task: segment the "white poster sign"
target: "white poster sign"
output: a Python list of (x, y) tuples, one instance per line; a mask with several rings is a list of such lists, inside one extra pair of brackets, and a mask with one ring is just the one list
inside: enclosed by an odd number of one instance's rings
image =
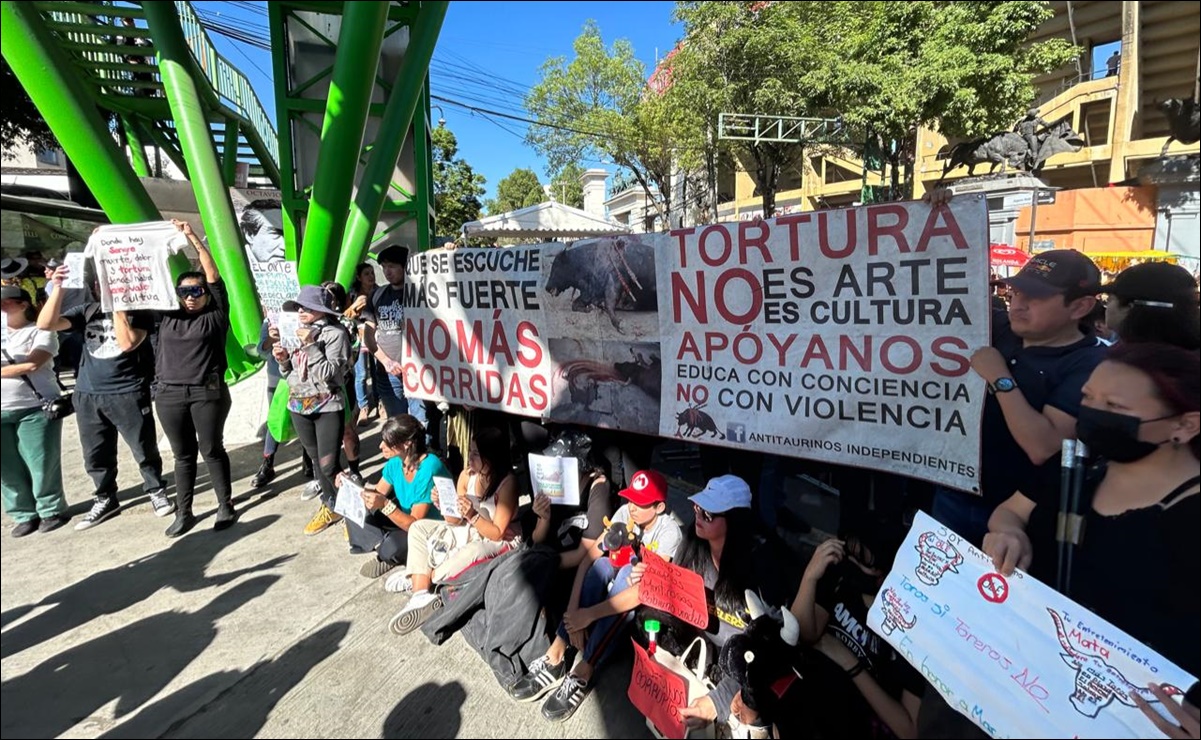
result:
[(299, 330), (301, 326), (298, 313), (294, 312), (279, 312), (275, 317), (275, 326), (279, 329), (279, 344), (289, 351), (298, 349), (302, 343), (298, 335)]
[(580, 500), (578, 459), (571, 457), (553, 457), (529, 454), (529, 466), (533, 496), (546, 495), (554, 505), (579, 506)]
[(460, 517), (457, 489), (455, 483), (452, 479), (444, 477), (434, 477), (433, 481), (437, 497), (438, 508), (444, 517)]
[(168, 222), (150, 222), (137, 224), (114, 224), (101, 226), (90, 237), (85, 253), (95, 264), (100, 291), (100, 302), (104, 312), (144, 310), (173, 310), (179, 307), (168, 263), (169, 257), (183, 248), (188, 241), (173, 224)]
[(360, 526), (364, 526), (368, 512), (362, 499), (363, 487), (347, 479), (344, 478), (337, 492), (334, 509), (336, 513), (340, 514)]
[(1129, 698), (1133, 691), (1155, 707), (1157, 700), (1147, 688), (1148, 683), (1170, 684), (1182, 694), (1197, 680), (1112, 625), (1019, 570), (1007, 577), (995, 572), (990, 558), (930, 517), (920, 512), (868, 616), (868, 626), (895, 647), (951, 705), (993, 737), (1155, 738), (1163, 736)]

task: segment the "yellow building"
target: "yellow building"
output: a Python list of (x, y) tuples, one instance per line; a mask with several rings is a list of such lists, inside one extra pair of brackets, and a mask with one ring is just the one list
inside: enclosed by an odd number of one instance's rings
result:
[[(1052, 122), (1069, 115), (1074, 129), (1086, 140), (1080, 151), (1050, 157), (1041, 174), (1043, 181), (1056, 188), (1103, 187), (1133, 178), (1144, 163), (1159, 156), (1168, 137), (1168, 121), (1156, 103), (1168, 98), (1192, 97), (1198, 70), (1201, 33), (1201, 2), (1131, 1), (1118, 2), (1051, 2), (1055, 14), (1031, 36), (1031, 42), (1056, 37), (1068, 39), (1084, 49), (1079, 71), (1074, 64), (1037, 79), (1040, 117)], [(807, 156), (796, 166), (781, 173), (776, 213), (851, 205), (859, 200), (864, 180), (862, 162), (852, 153), (841, 156)], [(717, 192), (726, 195), (718, 210), (719, 220), (745, 220), (761, 214), (761, 203), (751, 178), (745, 171), (732, 170), (719, 173)], [(922, 128), (917, 137), (914, 170), (914, 197), (918, 197), (942, 175), (943, 162), (937, 158), (949, 142), (937, 132)], [(1172, 143), (1167, 154), (1198, 154), (1201, 145)], [(1112, 77), (1106, 64), (1110, 46), (1120, 50), (1120, 64)], [(882, 185), (878, 173), (868, 173), (866, 185)], [(948, 180), (967, 176), (962, 167), (949, 173)], [(1097, 48), (1107, 57), (1094, 61)], [(977, 176), (987, 171), (987, 165), (977, 167)]]

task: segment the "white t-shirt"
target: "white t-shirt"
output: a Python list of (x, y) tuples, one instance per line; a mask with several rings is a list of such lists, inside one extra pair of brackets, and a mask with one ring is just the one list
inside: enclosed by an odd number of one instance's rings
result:
[[(640, 527), (634, 526), (633, 531), (641, 540), (642, 546), (648, 548), (664, 559), (674, 560), (677, 551), (682, 539), (681, 529), (669, 511), (657, 516), (649, 531), (642, 531)], [(627, 505), (623, 504), (611, 518), (611, 522), (615, 523), (620, 522), (630, 528), (629, 510)]]
[(160, 221), (136, 224), (106, 225), (100, 227), (89, 239), (85, 255), (93, 260), (100, 287), (100, 302), (104, 312), (143, 310), (174, 310), (179, 308), (167, 259), (188, 244), (186, 237), (170, 222)]
[[(40, 330), (32, 323), (19, 329), (9, 329), (4, 351), (13, 359), (0, 354), (0, 366), (23, 363), (34, 350), (45, 350), (53, 357), (58, 352), (58, 341), (55, 333)], [(21, 377), (0, 378), (0, 405), (6, 410), (36, 408), (41, 406), (41, 401)], [(60, 394), (55, 378), (52, 361), (48, 361), (35, 371), (27, 376), (46, 400), (57, 398)], [(0, 314), (0, 322), (7, 318)]]

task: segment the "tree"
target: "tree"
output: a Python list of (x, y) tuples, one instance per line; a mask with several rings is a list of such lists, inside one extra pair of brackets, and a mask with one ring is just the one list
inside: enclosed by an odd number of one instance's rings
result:
[(457, 234), (462, 224), (479, 218), (482, 207), (481, 197), (486, 193), (484, 176), (475, 172), (469, 163), (456, 156), (458, 149), (457, 139), (451, 131), (442, 124), (433, 129), (431, 137), (434, 183), (435, 221), (435, 233), (442, 235)]
[(545, 193), (537, 175), (533, 170), (526, 168), (517, 168), (498, 183), (496, 198), (489, 200), (487, 210), (490, 215), (508, 212), (535, 205), (546, 201)]
[(27, 143), (36, 149), (53, 149), (58, 147), (58, 142), (6, 60), (0, 60), (0, 83), (5, 103), (0, 114), (0, 144), (5, 152), (11, 154), (17, 146)]
[(561, 168), (552, 175), (551, 184), (552, 196), (559, 202), (575, 208), (583, 208), (583, 184), (581, 178), (585, 170), (579, 163), (571, 163)]
[(661, 217), (667, 222), (671, 213), (671, 181), (675, 140), (671, 127), (670, 110), (660, 102), (661, 96), (648, 94), (646, 70), (627, 40), (619, 39), (607, 50), (596, 22), (589, 21), (573, 45), (574, 57), (570, 62), (564, 57), (551, 58), (542, 65), (542, 77), (525, 99), (525, 105), (532, 117), (544, 124), (530, 127), (526, 140), (548, 159), (550, 171), (557, 172), (586, 158), (607, 159), (631, 172), (651, 201), (656, 203)]

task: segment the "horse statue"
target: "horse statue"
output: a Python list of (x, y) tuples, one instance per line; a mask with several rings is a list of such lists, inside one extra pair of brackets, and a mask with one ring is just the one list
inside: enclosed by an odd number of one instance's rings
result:
[(1186, 145), (1194, 143), (1201, 139), (1201, 109), (1194, 98), (1183, 99), (1171, 98), (1159, 103), (1159, 107), (1169, 121), (1169, 136), (1161, 152), (1161, 156), (1165, 155), (1172, 141), (1177, 141)]
[(938, 158), (946, 161), (939, 183), (956, 167), (967, 166), (969, 176), (974, 175), (974, 169), (977, 164), (990, 163), (989, 174), (993, 173), (1000, 164), (1004, 173), (1007, 167), (1019, 168), (1028, 163), (1032, 163), (1031, 174), (1038, 175), (1049, 158), (1060, 153), (1080, 151), (1084, 144), (1083, 137), (1072, 129), (1069, 117), (1065, 117), (1043, 128), (1036, 136), (1038, 146), (1032, 157), (1028, 144), (1021, 134), (1013, 131), (997, 133), (989, 137), (960, 143), (953, 146)]

